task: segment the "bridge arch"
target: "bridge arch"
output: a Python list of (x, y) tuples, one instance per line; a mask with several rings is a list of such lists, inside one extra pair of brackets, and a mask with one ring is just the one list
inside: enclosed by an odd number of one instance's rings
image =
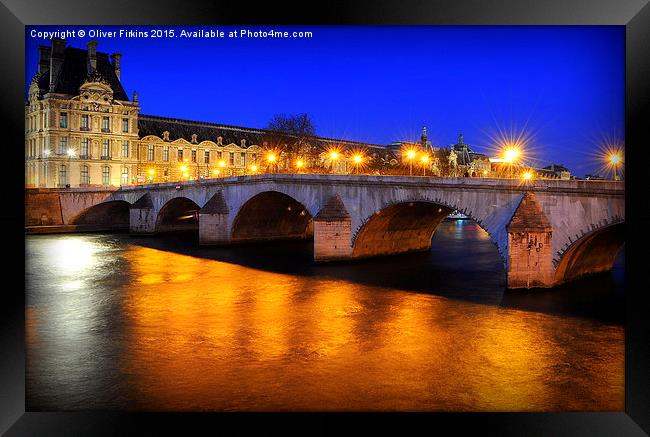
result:
[(194, 201), (186, 197), (173, 197), (163, 205), (157, 215), (155, 227), (155, 232), (160, 233), (179, 232), (198, 231), (198, 215), (200, 208)]
[(589, 274), (611, 270), (616, 257), (624, 245), (625, 239), (625, 222), (617, 222), (593, 230), (571, 244), (563, 253), (557, 265), (554, 278), (556, 284), (573, 280)]
[(116, 228), (124, 228), (128, 229), (129, 223), (129, 208), (131, 204), (124, 200), (110, 200), (92, 206), (84, 210), (70, 220), (70, 224), (84, 226), (89, 225)]
[(254, 195), (241, 206), (233, 221), (231, 229), (231, 242), (278, 240), (305, 239), (313, 236), (313, 225), (312, 216), (307, 208), (303, 204), (287, 194), (277, 191), (264, 191)]
[[(400, 201), (388, 204), (365, 219), (352, 236), (352, 257), (357, 258), (395, 254), (419, 251), (425, 251), (431, 248), (432, 237), (442, 220), (451, 213), (458, 208), (445, 202), (419, 199)], [(469, 212), (464, 212), (484, 230), (486, 231), (495, 245), (503, 262), (503, 253), (488, 229), (484, 227), (480, 220), (475, 217)]]

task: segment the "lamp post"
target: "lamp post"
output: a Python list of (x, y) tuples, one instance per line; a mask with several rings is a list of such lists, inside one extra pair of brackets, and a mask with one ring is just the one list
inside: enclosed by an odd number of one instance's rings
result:
[(335, 163), (339, 158), (339, 154), (337, 151), (333, 150), (329, 152), (329, 158), (332, 162), (332, 166), (331, 169), (332, 173), (335, 173)]
[(361, 155), (357, 154), (353, 156), (353, 162), (355, 166), (356, 174), (359, 174), (359, 168), (363, 161), (363, 157)]
[(48, 185), (48, 181), (49, 161), (50, 152), (51, 153), (49, 149), (44, 149), (43, 154), (45, 160), (44, 162), (45, 166), (44, 167), (44, 171), (45, 187), (49, 186)]
[(409, 173), (411, 177), (412, 175), (412, 164), (414, 157), (415, 159), (416, 154), (415, 150), (408, 150), (406, 154), (407, 158), (409, 162)]
[(618, 167), (622, 162), (622, 156), (620, 152), (617, 151), (612, 153), (609, 156), (609, 163), (613, 166), (614, 172), (614, 181), (616, 181), (620, 180), (618, 174)]
[(273, 171), (273, 166), (277, 160), (277, 157), (275, 153), (271, 152), (267, 154), (266, 159), (268, 163), (267, 169), (271, 169), (268, 171), (271, 172)]
[(69, 182), (70, 178), (70, 176), (69, 176), (72, 172), (71, 164), (71, 160), (75, 155), (75, 150), (71, 148), (67, 150), (68, 162), (68, 170), (66, 173), (66, 188), (69, 188), (70, 184)]
[(422, 164), (423, 170), (423, 176), (426, 176), (426, 169), (428, 162), (429, 164), (429, 158), (426, 154), (422, 156), (420, 160)]

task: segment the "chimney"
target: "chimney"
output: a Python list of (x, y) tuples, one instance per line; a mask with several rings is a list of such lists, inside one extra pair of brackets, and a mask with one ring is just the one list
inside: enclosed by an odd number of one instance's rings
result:
[(112, 63), (115, 71), (116, 77), (117, 75), (118, 80), (120, 80), (121, 72), (121, 65), (120, 63), (122, 54), (120, 53), (115, 53), (111, 55)]
[(50, 62), (51, 51), (51, 47), (43, 46), (39, 46), (38, 51), (39, 55), (38, 68), (38, 73), (44, 73), (49, 68)]
[(88, 74), (92, 73), (97, 67), (97, 57), (96, 55), (97, 41), (93, 40), (87, 43), (87, 56), (88, 62), (87, 66)]
[(65, 55), (65, 51), (66, 41), (62, 39), (56, 38), (52, 38), (52, 45), (50, 61), (50, 87), (49, 91), (52, 92), (55, 90), (57, 80), (61, 70)]

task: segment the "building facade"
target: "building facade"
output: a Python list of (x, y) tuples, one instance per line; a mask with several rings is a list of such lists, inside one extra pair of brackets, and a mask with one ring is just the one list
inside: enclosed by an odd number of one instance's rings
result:
[[(267, 130), (143, 115), (136, 92), (129, 99), (121, 83), (121, 54), (97, 53), (97, 42), (89, 42), (86, 50), (66, 46), (65, 40), (53, 39), (52, 46), (39, 46), (38, 70), (30, 85), (25, 107), (26, 187), (71, 187), (114, 186), (187, 180), (245, 174), (269, 170), (268, 163), (262, 161), (261, 155), (266, 149)], [(350, 148), (374, 151), (385, 150), (382, 146), (349, 141), (316, 137), (315, 144), (343, 149)], [(341, 159), (331, 165), (336, 172), (352, 172), (355, 168), (347, 162), (347, 155), (341, 154)], [(280, 156), (273, 170), (277, 171), (292, 165)], [(321, 161), (308, 164), (326, 166), (326, 155), (321, 154)]]

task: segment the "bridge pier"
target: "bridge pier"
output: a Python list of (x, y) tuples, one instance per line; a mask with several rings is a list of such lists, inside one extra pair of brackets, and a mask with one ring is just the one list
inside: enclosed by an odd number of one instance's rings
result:
[(351, 223), (351, 218), (339, 196), (335, 195), (330, 198), (324, 208), (315, 216), (313, 221), (314, 241), (314, 260), (318, 262), (348, 259), (352, 257), (352, 251), (351, 240), (352, 236)]
[(229, 209), (226, 204), (222, 191), (218, 191), (204, 206), (199, 212), (199, 245), (226, 245), (230, 243)]
[(508, 238), (507, 286), (511, 289), (545, 287), (552, 287), (554, 283), (554, 271), (552, 263), (552, 227), (533, 193), (526, 192), (512, 218), (506, 227)]
[(156, 217), (150, 194), (147, 192), (136, 201), (129, 209), (129, 232), (132, 234), (137, 234), (150, 235), (155, 233)]

